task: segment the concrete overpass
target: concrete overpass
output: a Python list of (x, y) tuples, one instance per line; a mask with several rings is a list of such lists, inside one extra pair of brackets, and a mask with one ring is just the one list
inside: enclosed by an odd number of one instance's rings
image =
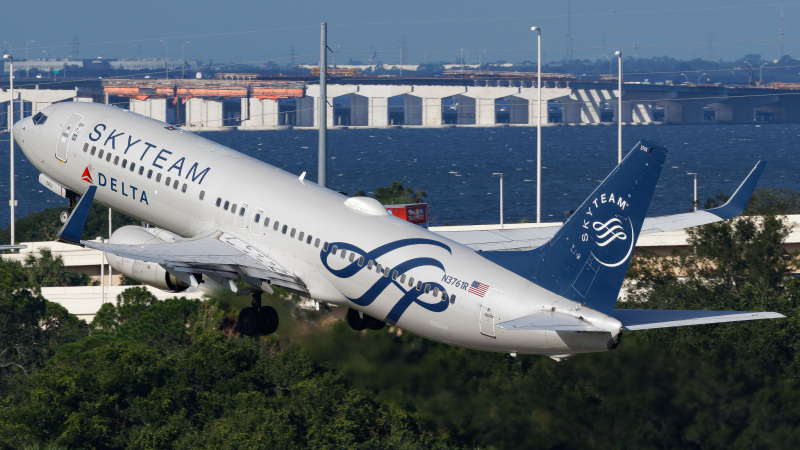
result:
[[(328, 127), (378, 127), (395, 126), (428, 127), (455, 126), (535, 126), (540, 114), (543, 124), (594, 125), (616, 123), (621, 114), (623, 124), (688, 124), (768, 122), (800, 123), (800, 86), (741, 87), (623, 83), (621, 111), (616, 83), (568, 81), (544, 81), (542, 89), (543, 111), (536, 111), (537, 90), (532, 79), (455, 79), (355, 78), (332, 80), (328, 86)], [(319, 86), (306, 80), (259, 80), (254, 77), (240, 77), (235, 79), (205, 80), (192, 79), (102, 80), (102, 90), (111, 102), (146, 116), (181, 125), (190, 130), (246, 129), (273, 129), (290, 126), (318, 128)], [(83, 94), (77, 90), (34, 90), (15, 91), (15, 98), (22, 100), (22, 112), (18, 103), (16, 118), (33, 114), (52, 102), (74, 100), (100, 101), (97, 95)], [(8, 100), (0, 104), (0, 121), (7, 124)]]

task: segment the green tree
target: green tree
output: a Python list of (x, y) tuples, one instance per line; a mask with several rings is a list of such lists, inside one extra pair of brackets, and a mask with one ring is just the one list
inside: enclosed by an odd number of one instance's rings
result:
[(95, 280), (94, 283), (86, 273), (73, 273), (68, 271), (64, 265), (63, 258), (60, 256), (54, 257), (51, 250), (47, 248), (41, 248), (39, 258), (32, 253), (28, 255), (24, 262), (23, 270), (27, 273), (30, 283), (43, 287), (86, 286), (99, 284)]
[[(376, 188), (373, 198), (377, 199), (380, 203), (385, 205), (394, 204), (406, 204), (421, 203), (427, 195), (426, 193), (420, 190), (415, 190), (411, 188), (404, 188), (401, 182), (397, 181), (392, 183), (392, 185), (387, 187), (380, 187)], [(366, 196), (366, 192), (362, 190), (356, 193), (356, 196)]]

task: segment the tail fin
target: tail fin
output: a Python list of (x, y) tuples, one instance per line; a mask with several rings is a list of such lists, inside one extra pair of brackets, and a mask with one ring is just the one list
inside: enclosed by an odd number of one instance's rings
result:
[(527, 252), (482, 252), (483, 256), (529, 279), (535, 283), (559, 295), (605, 313), (612, 311), (618, 295), (667, 153), (667, 149), (652, 142), (642, 140), (634, 148), (575, 212), (549, 242), (538, 248)]

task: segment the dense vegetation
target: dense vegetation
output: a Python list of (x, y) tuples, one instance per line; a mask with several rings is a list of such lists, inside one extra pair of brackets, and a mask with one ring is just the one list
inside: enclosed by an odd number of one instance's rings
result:
[[(770, 216), (758, 221), (749, 218), (700, 228), (691, 234), (691, 251), (666, 259), (639, 254), (628, 276), (636, 282), (626, 306), (645, 308), (772, 310), (785, 314), (787, 319), (627, 333), (617, 351), (575, 356), (559, 364), (543, 356), (518, 356), (473, 351), (429, 341), (391, 327), (379, 332), (353, 332), (341, 320), (333, 321), (330, 313), (298, 310), (294, 299), (283, 294), (267, 300), (281, 311), (282, 322), (276, 336), (242, 339), (234, 330), (234, 317), (249, 300), (230, 296), (202, 302), (178, 298), (160, 302), (138, 287), (125, 292), (115, 305), (106, 303), (90, 326), (78, 320), (58, 306), (43, 300), (23, 268), (0, 263), (0, 449), (51, 444), (63, 447), (224, 447), (228, 448), (341, 447), (632, 448), (704, 448), (708, 447), (797, 448), (800, 444), (800, 332), (798, 309), (800, 282), (788, 270), (799, 262), (779, 246), (789, 228), (780, 218)], [(781, 203), (794, 210), (794, 202), (772, 192), (753, 203), (754, 207)]]

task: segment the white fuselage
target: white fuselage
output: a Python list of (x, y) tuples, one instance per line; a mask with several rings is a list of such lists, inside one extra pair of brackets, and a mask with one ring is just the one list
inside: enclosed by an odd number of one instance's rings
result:
[[(35, 125), (29, 117), (15, 124), (15, 137), (26, 156), (39, 170), (68, 189), (82, 195), (92, 183), (98, 186), (95, 200), (187, 238), (218, 229), (234, 235), (300, 278), (315, 300), (347, 306), (429, 338), (461, 346), (485, 350), (558, 355), (605, 350), (611, 334), (507, 330), (495, 326), (500, 323), (553, 308), (580, 312), (581, 316), (614, 321), (607, 316), (563, 298), (483, 258), (476, 251), (385, 213), (364, 212), (345, 204), (347, 197), (181, 129), (169, 129), (167, 124), (119, 109), (90, 103), (61, 103), (45, 108), (46, 122)], [(62, 134), (62, 128), (78, 114), (78, 121)], [(378, 271), (374, 264), (389, 268), (388, 277)], [(483, 287), (469, 290), (475, 281)]]

